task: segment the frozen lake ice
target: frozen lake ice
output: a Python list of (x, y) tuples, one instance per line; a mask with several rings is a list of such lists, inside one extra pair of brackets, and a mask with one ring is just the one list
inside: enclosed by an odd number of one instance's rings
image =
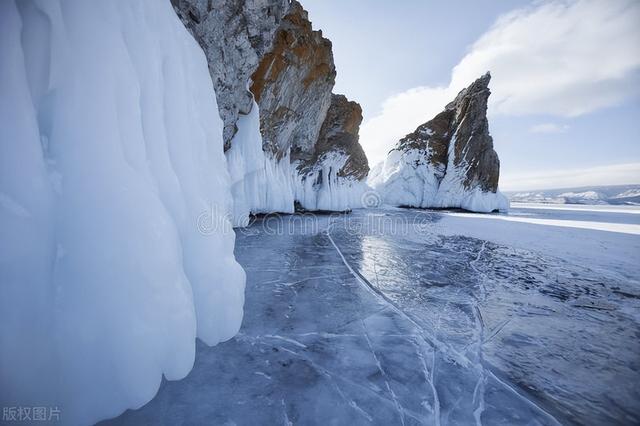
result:
[[(148, 405), (109, 421), (113, 424), (409, 424), (628, 424), (640, 422), (640, 266), (640, 217), (636, 209), (568, 209), (534, 206), (516, 206), (508, 216), (395, 209), (359, 210), (347, 215), (268, 216), (257, 219), (250, 227), (237, 230), (236, 255), (248, 274), (243, 328), (234, 339), (211, 348), (199, 343), (193, 371), (182, 381), (164, 381), (157, 396)], [(604, 230), (598, 224), (615, 224)]]

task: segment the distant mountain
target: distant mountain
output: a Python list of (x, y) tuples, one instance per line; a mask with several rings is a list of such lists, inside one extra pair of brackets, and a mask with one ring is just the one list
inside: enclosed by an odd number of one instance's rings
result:
[(564, 204), (605, 205), (640, 205), (640, 184), (634, 184), (632, 185), (620, 185), (589, 187), (571, 188), (531, 191), (517, 191), (503, 192), (512, 202), (539, 203)]

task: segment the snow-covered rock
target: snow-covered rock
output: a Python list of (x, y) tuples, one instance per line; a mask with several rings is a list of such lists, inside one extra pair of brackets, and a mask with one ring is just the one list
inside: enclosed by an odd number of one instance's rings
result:
[(362, 110), (359, 104), (349, 100), (343, 95), (332, 94), (331, 103), (321, 128), (317, 142), (313, 147), (313, 151), (304, 155), (298, 154), (300, 162), (299, 168), (302, 175), (308, 174), (310, 169), (319, 164), (323, 163), (323, 157), (335, 153), (345, 156), (345, 162), (337, 172), (337, 176), (362, 180), (368, 175), (369, 167), (366, 155), (359, 142), (359, 127), (362, 121)]
[(343, 96), (335, 95), (336, 103), (324, 124), (313, 156), (291, 162), (289, 152), (279, 159), (262, 150), (262, 139), (260, 135), (259, 108), (255, 103), (249, 114), (239, 116), (238, 131), (230, 148), (226, 153), (232, 184), (231, 189), (234, 199), (233, 226), (247, 226), (250, 213), (268, 213), (272, 212), (293, 213), (296, 209), (313, 210), (342, 211), (360, 207), (362, 195), (368, 188), (362, 180), (368, 170), (366, 158), (358, 142), (358, 126), (362, 119), (360, 105), (347, 101)]
[(369, 178), (369, 184), (378, 191), (385, 204), (427, 208), (458, 208), (478, 212), (489, 212), (497, 210), (508, 210), (508, 199), (498, 191), (499, 159), (493, 148), (493, 142), (489, 132), (486, 114), (490, 76), (488, 72), (457, 95), (456, 99), (445, 107), (444, 111), (428, 122), (420, 126), (412, 133), (404, 137), (390, 153), (384, 162), (374, 167)]
[(629, 189), (619, 193), (612, 197), (610, 198), (617, 199), (632, 198), (636, 198), (640, 197), (640, 189), (636, 188), (632, 188), (634, 189)]
[(176, 16), (168, 2), (115, 0), (7, 0), (0, 2), (0, 239), (0, 402), (3, 407), (57, 406), (64, 424), (89, 424), (144, 404), (154, 396), (162, 379), (182, 379), (193, 366), (196, 335), (210, 345), (231, 338), (241, 326), (245, 274), (233, 257), (234, 235), (226, 216), (231, 204), (220, 120), (205, 56)]
[[(225, 125), (225, 146), (234, 183), (234, 224), (239, 225), (247, 222), (249, 213), (292, 212), (295, 206), (309, 210), (343, 210), (360, 206), (359, 197), (366, 187), (364, 179), (368, 171), (366, 158), (358, 142), (357, 133), (362, 118), (359, 105), (332, 94), (336, 73), (330, 41), (322, 36), (322, 32), (313, 29), (307, 13), (297, 1), (269, 0), (222, 0), (214, 4), (201, 0), (173, 0), (176, 11), (206, 53)], [(340, 138), (333, 137), (333, 133), (351, 136), (348, 143), (340, 142)], [(349, 118), (335, 120), (342, 112)], [(337, 143), (335, 148), (327, 146), (328, 141)], [(252, 107), (254, 98), (259, 108)]]

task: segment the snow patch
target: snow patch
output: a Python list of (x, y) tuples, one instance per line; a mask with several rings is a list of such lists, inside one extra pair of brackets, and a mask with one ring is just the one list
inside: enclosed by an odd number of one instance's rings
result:
[(638, 189), (631, 189), (624, 191), (610, 198), (617, 199), (627, 198), (634, 197), (640, 197), (640, 190)]
[(601, 198), (600, 194), (594, 191), (585, 191), (583, 192), (566, 192), (558, 195), (558, 197), (573, 198), (581, 198), (591, 200), (597, 200)]

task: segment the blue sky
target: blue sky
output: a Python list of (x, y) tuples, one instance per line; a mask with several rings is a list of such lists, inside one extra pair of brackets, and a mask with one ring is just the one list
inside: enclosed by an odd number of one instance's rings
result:
[(490, 128), (501, 162), (501, 190), (537, 189), (585, 185), (640, 183), (640, 24), (640, 2), (633, 0), (528, 1), (510, 0), (484, 2), (461, 0), (447, 2), (418, 0), (304, 0), (314, 26), (332, 40), (338, 74), (335, 91), (359, 102), (365, 112), (360, 139), (373, 165), (377, 163), (398, 139), (435, 115), (458, 91), (487, 70), (492, 72), (492, 95), (489, 111)]

